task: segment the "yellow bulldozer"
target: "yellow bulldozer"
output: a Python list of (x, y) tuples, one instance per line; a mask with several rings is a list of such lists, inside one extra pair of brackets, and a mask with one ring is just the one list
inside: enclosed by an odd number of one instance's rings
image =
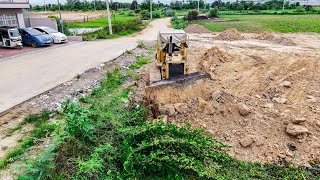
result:
[(189, 60), (187, 51), (188, 45), (188, 38), (186, 33), (182, 30), (172, 30), (170, 31), (160, 31), (158, 35), (157, 42), (157, 53), (155, 56), (155, 61), (151, 65), (149, 71), (150, 71), (146, 90), (146, 95), (147, 99), (151, 102), (162, 103), (169, 103), (180, 102), (189, 98), (194, 97), (198, 97), (202, 92), (205, 87), (206, 83), (205, 84), (206, 79), (210, 78), (209, 74), (197, 72), (190, 72), (188, 65)]
[(157, 65), (160, 69), (161, 79), (168, 79), (178, 77), (189, 74), (187, 64), (187, 37), (186, 33), (182, 30), (177, 30), (175, 31), (163, 31), (158, 34), (158, 39), (156, 59)]
[(157, 44), (156, 65), (160, 71), (160, 79), (153, 81), (153, 84), (157, 83), (164, 84), (180, 82), (185, 80), (196, 79), (200, 78), (207, 77), (207, 74), (202, 74), (197, 72), (189, 73), (187, 54), (188, 42), (188, 38), (186, 33), (182, 30), (172, 30), (170, 31), (160, 31), (158, 35)]

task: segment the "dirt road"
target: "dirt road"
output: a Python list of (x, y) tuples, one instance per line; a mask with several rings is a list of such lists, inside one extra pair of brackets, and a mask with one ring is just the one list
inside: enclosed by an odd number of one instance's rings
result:
[(149, 25), (146, 29), (132, 36), (117, 39), (78, 43), (67, 46), (24, 55), (5, 61), (0, 62), (0, 113), (26, 100), (69, 80), (79, 74), (90, 68), (98, 66), (103, 62), (109, 61), (121, 55), (124, 51), (133, 49), (136, 47), (139, 40), (156, 40), (156, 35), (159, 30), (165, 30), (169, 29), (170, 19), (159, 19), (152, 22)]

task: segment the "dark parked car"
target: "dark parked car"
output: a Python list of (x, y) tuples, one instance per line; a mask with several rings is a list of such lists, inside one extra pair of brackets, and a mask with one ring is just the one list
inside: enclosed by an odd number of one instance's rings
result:
[(19, 31), (22, 37), (22, 41), (23, 45), (30, 45), (35, 48), (41, 46), (51, 45), (53, 42), (52, 38), (50, 36), (32, 28), (22, 28), (24, 29), (19, 29)]

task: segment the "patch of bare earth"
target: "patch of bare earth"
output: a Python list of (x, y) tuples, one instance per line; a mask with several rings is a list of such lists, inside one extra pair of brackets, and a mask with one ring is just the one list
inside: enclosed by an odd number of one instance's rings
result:
[(200, 25), (196, 24), (191, 24), (189, 25), (183, 30), (187, 33), (199, 33), (197, 34), (204, 33), (211, 33), (211, 31)]
[[(106, 15), (104, 12), (100, 11), (93, 11), (91, 12), (61, 12), (61, 15), (64, 20), (70, 22), (83, 22), (89, 20), (105, 17)], [(49, 12), (31, 12), (27, 13), (28, 18), (29, 17), (36, 18), (46, 18), (49, 16), (55, 16), (59, 17), (59, 13), (57, 12), (47, 11)]]
[(230, 41), (237, 40), (243, 40), (244, 38), (236, 29), (232, 28), (233, 29), (229, 29), (219, 34), (216, 38), (218, 40)]
[[(208, 129), (208, 134), (232, 146), (228, 153), (240, 159), (248, 161), (271, 162), (277, 162), (284, 159), (298, 165), (308, 165), (313, 161), (320, 160), (320, 75), (319, 71), (320, 65), (320, 36), (312, 34), (272, 34), (257, 38), (230, 38), (239, 40), (233, 41), (228, 39), (216, 41), (214, 36), (211, 40), (200, 35), (191, 35), (188, 62), (191, 71), (198, 71), (210, 73), (211, 78), (198, 84), (189, 85), (179, 90), (167, 88), (159, 91), (159, 110), (167, 122), (181, 125), (190, 120), (193, 127)], [(272, 36), (287, 39), (295, 45), (276, 42)], [(251, 37), (262, 36), (256, 34), (241, 34), (237, 37)], [(226, 36), (221, 33), (219, 37)]]

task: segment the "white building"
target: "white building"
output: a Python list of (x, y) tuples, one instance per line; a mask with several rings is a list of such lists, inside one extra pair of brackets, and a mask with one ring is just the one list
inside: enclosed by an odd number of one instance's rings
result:
[(23, 9), (30, 8), (29, 1), (30, 0), (0, 0), (0, 26), (15, 26), (20, 28), (24, 28), (25, 26), (23, 13)]

